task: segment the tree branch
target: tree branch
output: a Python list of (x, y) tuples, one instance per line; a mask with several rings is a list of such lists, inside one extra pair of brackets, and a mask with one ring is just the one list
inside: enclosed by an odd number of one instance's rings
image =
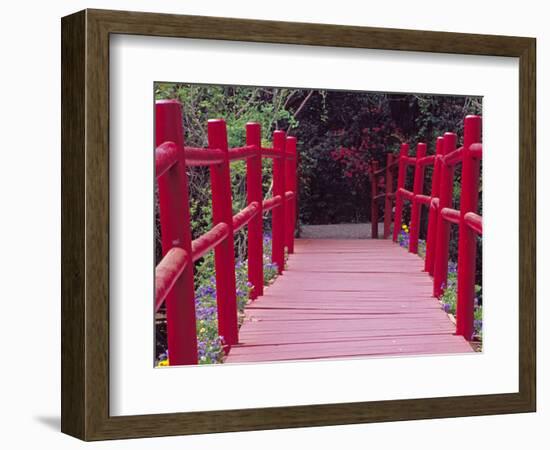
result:
[[(308, 94), (297, 109), (294, 114), (295, 119), (303, 109), (313, 94), (314, 92), (314, 90), (310, 90), (310, 91)], [(290, 125), (286, 131), (288, 133), (289, 131), (292, 127), (292, 125)]]

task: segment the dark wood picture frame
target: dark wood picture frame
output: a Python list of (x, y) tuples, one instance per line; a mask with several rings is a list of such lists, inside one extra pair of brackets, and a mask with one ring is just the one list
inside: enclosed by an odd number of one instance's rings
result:
[[(532, 38), (344, 26), (99, 10), (86, 10), (62, 18), (62, 398), (61, 431), (85, 440), (128, 438), (315, 426), (525, 412), (536, 411), (536, 224), (536, 118), (536, 40)], [(124, 34), (357, 48), (514, 57), (519, 58), (519, 179), (519, 391), (514, 393), (281, 407), (221, 411), (193, 412), (131, 416), (109, 416), (109, 38), (110, 34)]]

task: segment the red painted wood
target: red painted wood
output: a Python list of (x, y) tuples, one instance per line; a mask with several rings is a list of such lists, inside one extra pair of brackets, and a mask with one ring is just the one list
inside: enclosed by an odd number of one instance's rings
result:
[(187, 166), (210, 166), (214, 164), (220, 164), (224, 162), (227, 157), (221, 149), (211, 148), (199, 148), (185, 147), (185, 157)]
[[(262, 214), (260, 213), (251, 220), (248, 225), (248, 277), (253, 286), (250, 294), (250, 298), (254, 299), (263, 294), (263, 285), (264, 281), (263, 268), (263, 225)], [(247, 159), (246, 179), (247, 197), (247, 204), (258, 203), (262, 209), (263, 198), (262, 185), (262, 168), (261, 145), (261, 125), (258, 123), (248, 123), (246, 126), (246, 143), (256, 147), (255, 156)]]
[[(410, 231), (409, 240), (409, 251), (416, 254), (418, 251), (418, 246), (420, 222), (421, 205), (416, 198), (412, 198), (411, 215)], [(424, 179), (424, 165), (421, 164), (422, 159), (426, 156), (427, 146), (425, 143), (417, 143), (415, 171), (414, 178), (413, 191), (414, 197), (422, 194)]]
[(411, 201), (414, 199), (414, 193), (410, 191), (403, 188), (402, 188), (398, 190), (398, 196), (402, 198), (402, 200), (405, 199)]
[(296, 138), (289, 135), (286, 139), (285, 178), (285, 193), (292, 192), (294, 195), (286, 200), (285, 225), (285, 243), (289, 254), (294, 253), (294, 238), (296, 222), (296, 203), (297, 183)]
[(430, 204), (431, 200), (431, 196), (429, 196), (421, 194), (418, 194), (414, 196), (414, 201), (420, 205), (424, 205), (428, 206)]
[(475, 213), (471, 212), (470, 212), (466, 214), (465, 213), (464, 219), (466, 223), (472, 231), (476, 232), (477, 234), (482, 235), (483, 230), (482, 223), (482, 217)]
[(222, 119), (208, 120), (208, 139), (209, 147), (221, 149), (226, 155), (225, 161), (219, 165), (210, 166), (213, 220), (214, 226), (223, 223), (229, 228), (227, 237), (215, 247), (215, 266), (218, 321), (219, 334), (228, 346), (238, 343), (238, 325), (236, 291), (232, 204), (231, 185), (229, 161), (227, 157), (228, 151), (226, 124)]
[(155, 312), (158, 312), (164, 301), (174, 286), (178, 281), (181, 275), (189, 261), (187, 253), (182, 249), (178, 247), (173, 247), (164, 257), (155, 269)]
[[(175, 246), (181, 247), (188, 255), (192, 254), (187, 180), (184, 149), (184, 141), (182, 125), (181, 105), (176, 101), (165, 100), (156, 102), (155, 109), (155, 135), (157, 148), (167, 141), (173, 142), (177, 148), (177, 163), (173, 164), (158, 180), (160, 218), (163, 256)], [(189, 263), (172, 287), (166, 298), (168, 346), (170, 350), (170, 362), (175, 365), (192, 364), (197, 364), (197, 343), (194, 292), (193, 265)]]
[(310, 240), (296, 239), (295, 253), (290, 257), (285, 275), (265, 290), (264, 296), (247, 306), (245, 312), (246, 318), (240, 330), (240, 343), (232, 348), (225, 361), (229, 363), (420, 354), (462, 353), (473, 351), (465, 339), (454, 335), (455, 327), (431, 293), (431, 279), (422, 271), (424, 262), (417, 256), (409, 253), (390, 241), (377, 240)]
[(422, 166), (433, 165), (435, 162), (436, 155), (428, 155), (430, 156), (426, 156), (419, 158), (417, 156), (417, 161), (416, 163), (417, 165)]
[(268, 148), (262, 147), (261, 150), (262, 157), (272, 158), (273, 159), (278, 159), (282, 157), (283, 156), (279, 150), (275, 146), (271, 148)]
[(402, 219), (403, 199), (400, 193), (405, 187), (406, 172), (407, 164), (406, 159), (408, 158), (409, 148), (409, 144), (403, 143), (400, 148), (398, 172), (398, 178), (396, 191), (395, 204), (394, 226), (393, 235), (393, 241), (397, 242), (398, 235), (402, 224)]
[[(449, 222), (439, 213), (437, 220), (436, 252), (434, 258), (434, 272), (433, 295), (437, 297), (441, 296), (444, 287), (447, 283), (450, 231)], [(444, 163), (441, 166), (441, 172), (439, 198), (439, 210), (452, 207), (453, 177), (454, 179), (454, 166), (449, 166)], [(457, 135), (453, 133), (444, 133), (444, 154), (447, 155), (455, 151)]]
[[(285, 201), (281, 201), (280, 205), (272, 210), (272, 262), (277, 264), (279, 274), (283, 274), (284, 266), (285, 240)], [(278, 130), (273, 133), (273, 149), (279, 157), (273, 159), (273, 196), (284, 199), (285, 195), (285, 140), (285, 131)]]
[(230, 236), (230, 228), (225, 222), (220, 222), (210, 230), (199, 237), (192, 242), (192, 256), (193, 262), (195, 262)]
[(454, 166), (462, 162), (463, 154), (463, 147), (454, 150), (445, 155), (444, 159), (443, 161), (445, 165), (450, 166)]
[(262, 210), (265, 212), (269, 211), (278, 207), (282, 204), (282, 197), (278, 195), (276, 196), (263, 201), (262, 204)]
[(370, 176), (371, 180), (371, 236), (374, 240), (378, 238), (378, 205), (376, 199), (378, 195), (378, 175), (377, 173), (379, 168), (378, 165), (378, 161), (373, 161), (371, 164), (371, 172)]
[(436, 141), (436, 152), (432, 177), (431, 196), (431, 201), (429, 207), (427, 239), (425, 262), (425, 266), (424, 270), (433, 276), (434, 261), (436, 245), (437, 225), (439, 210), (439, 199), (442, 157), (444, 156), (444, 141), (443, 137), (438, 137)]
[(178, 148), (173, 142), (165, 142), (155, 148), (155, 174), (157, 178), (164, 174), (168, 170), (174, 165), (178, 162), (179, 153)]
[(450, 208), (442, 208), (440, 212), (441, 216), (447, 221), (455, 224), (459, 224), (460, 220), (460, 211)]
[(245, 160), (257, 156), (259, 146), (254, 144), (250, 145), (247, 145), (243, 147), (237, 147), (229, 149), (229, 161), (241, 160)]
[(481, 139), (481, 117), (470, 115), (464, 120), (464, 135), (461, 184), (460, 211), (457, 288), (457, 334), (464, 336), (468, 340), (472, 339), (474, 328), (475, 271), (476, 267), (476, 233), (471, 230), (465, 218), (466, 214), (473, 212), (477, 214), (479, 191), (480, 160), (471, 156), (470, 146), (475, 143), (479, 143)]
[(391, 230), (392, 213), (393, 199), (393, 169), (394, 157), (392, 153), (388, 153), (387, 158), (386, 170), (385, 193), (384, 220), (384, 239), (386, 239), (390, 236)]
[(252, 202), (246, 207), (238, 213), (233, 216), (233, 230), (234, 234), (236, 233), (245, 226), (249, 223), (258, 215), (260, 215), (261, 209), (259, 202)]
[(482, 158), (482, 144), (480, 143), (476, 143), (471, 145), (470, 144), (469, 151), (472, 158), (481, 160)]

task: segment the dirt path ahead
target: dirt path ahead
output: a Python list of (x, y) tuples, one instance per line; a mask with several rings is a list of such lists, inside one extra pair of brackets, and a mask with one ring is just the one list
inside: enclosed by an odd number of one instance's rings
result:
[[(359, 224), (341, 224), (319, 225), (303, 225), (300, 238), (307, 239), (364, 239), (371, 238), (371, 223), (361, 223)], [(379, 239), (383, 237), (383, 223), (379, 223), (378, 230)]]

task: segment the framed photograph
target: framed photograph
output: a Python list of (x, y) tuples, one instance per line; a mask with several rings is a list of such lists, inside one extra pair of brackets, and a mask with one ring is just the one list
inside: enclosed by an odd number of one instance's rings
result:
[(535, 39), (529, 38), (99, 10), (87, 10), (62, 18), (62, 431), (84, 441), (526, 412), (536, 409), (535, 138)]

